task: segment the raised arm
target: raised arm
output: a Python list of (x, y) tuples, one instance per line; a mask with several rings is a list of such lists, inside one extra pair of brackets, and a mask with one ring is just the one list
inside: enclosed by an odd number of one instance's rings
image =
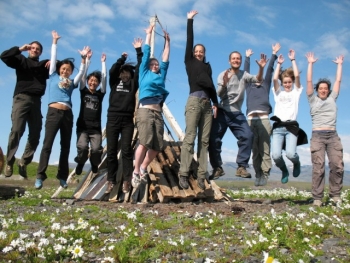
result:
[(292, 63), (292, 66), (295, 79), (294, 83), (297, 88), (300, 88), (300, 77), (297, 65), (295, 59), (295, 51), (292, 49), (291, 48), (288, 54), (288, 56)]
[(308, 59), (307, 77), (307, 87), (306, 92), (308, 96), (313, 94), (314, 90), (312, 79), (313, 71), (313, 65), (318, 59), (314, 57), (314, 53), (310, 52), (309, 51), (306, 55), (307, 61)]
[(337, 69), (336, 76), (333, 88), (333, 91), (339, 94), (340, 90), (340, 87), (342, 75), (342, 66), (344, 58), (343, 54), (338, 57), (336, 57), (336, 59), (332, 61), (337, 64)]
[(150, 24), (148, 28), (146, 30), (145, 28), (146, 36), (145, 43), (146, 45), (150, 45), (151, 34), (153, 30), (154, 26), (155, 25)]
[(93, 53), (91, 49), (90, 52), (87, 53), (86, 61), (85, 64), (86, 64), (85, 67), (82, 78), (81, 77), (80, 86), (80, 90), (83, 90), (86, 86), (86, 84), (87, 72), (91, 62), (91, 58)]
[(281, 53), (278, 57), (277, 61), (278, 61), (275, 72), (274, 73), (273, 79), (274, 89), (276, 93), (278, 91), (280, 87), (279, 83), (278, 79), (279, 81), (279, 76), (281, 68), (281, 66), (284, 61), (283, 55)]
[(81, 81), (83, 74), (85, 70), (87, 54), (92, 50), (87, 46), (84, 46), (83, 50), (78, 50), (78, 51), (80, 54), (82, 59), (81, 62), (78, 74), (75, 77), (73, 82), (75, 87), (79, 86), (78, 85)]
[(106, 93), (106, 77), (107, 79), (106, 65), (105, 60), (106, 62), (106, 54), (102, 53), (101, 58), (102, 69), (101, 70), (101, 87), (100, 89), (102, 93)]
[(198, 14), (198, 12), (194, 10), (193, 10), (187, 13), (187, 38), (186, 45), (185, 58), (185, 62), (189, 60), (193, 57), (193, 53), (192, 51), (194, 43), (193, 23), (193, 20), (194, 16)]
[(244, 66), (244, 71), (246, 71), (246, 72), (250, 73), (250, 57), (253, 53), (252, 49), (248, 49), (247, 51), (246, 49), (246, 56)]
[(109, 82), (110, 88), (114, 87), (114, 86), (118, 81), (118, 84), (120, 80), (119, 76), (119, 72), (121, 67), (125, 62), (127, 58), (128, 54), (125, 52), (123, 52), (121, 56), (112, 66), (109, 71)]
[(260, 60), (258, 61), (256, 60), (257, 65), (258, 64), (259, 68), (258, 75), (257, 73), (256, 77), (260, 83), (263, 79), (263, 72), (264, 68), (266, 65), (268, 61), (265, 54), (262, 53), (260, 56)]
[(266, 83), (268, 89), (269, 89), (271, 85), (272, 77), (274, 69), (274, 64), (277, 58), (277, 53), (280, 49), (281, 47), (279, 43), (274, 44), (276, 45), (272, 45), (272, 54), (270, 60), (270, 61), (266, 70), (264, 82)]
[(49, 75), (53, 74), (54, 73), (56, 69), (56, 65), (57, 49), (57, 45), (58, 39), (60, 39), (61, 38), (58, 33), (54, 30), (52, 32), (52, 38), (53, 38), (51, 50), (50, 67), (49, 71)]
[(141, 47), (142, 47), (143, 40), (140, 38), (135, 38), (133, 43), (132, 43), (136, 51), (137, 59), (137, 64), (135, 68), (134, 77), (134, 82), (138, 88), (139, 71), (139, 68), (142, 61), (142, 57), (143, 55)]
[(170, 39), (169, 34), (165, 31), (164, 30), (165, 44), (164, 49), (162, 57), (162, 61), (164, 62), (168, 62), (169, 61), (170, 49)]

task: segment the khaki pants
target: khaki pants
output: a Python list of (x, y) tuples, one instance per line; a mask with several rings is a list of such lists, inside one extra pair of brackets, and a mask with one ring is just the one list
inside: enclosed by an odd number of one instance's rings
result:
[(343, 148), (339, 137), (336, 131), (321, 131), (315, 132), (315, 130), (312, 134), (311, 143), (311, 155), (313, 167), (312, 184), (312, 194), (314, 199), (322, 199), (324, 195), (325, 177), (325, 154), (326, 152), (329, 160), (329, 187), (330, 197), (339, 197), (342, 189), (343, 183), (344, 166), (343, 159)]
[(208, 158), (207, 153), (212, 122), (212, 110), (210, 100), (206, 99), (202, 99), (194, 96), (189, 96), (186, 106), (185, 113), (186, 127), (185, 138), (184, 138), (181, 150), (181, 163), (179, 172), (181, 176), (188, 176), (191, 164), (193, 158), (194, 150), (195, 139), (197, 135), (197, 128), (198, 130), (198, 141), (197, 152), (198, 164), (199, 164), (197, 176), (200, 178), (204, 178), (207, 177)]

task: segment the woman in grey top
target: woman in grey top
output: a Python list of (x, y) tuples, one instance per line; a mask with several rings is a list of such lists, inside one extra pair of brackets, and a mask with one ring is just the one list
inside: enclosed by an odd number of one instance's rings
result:
[(336, 100), (339, 93), (342, 74), (342, 65), (344, 57), (341, 55), (332, 61), (337, 64), (337, 70), (333, 90), (331, 90), (331, 82), (327, 79), (319, 79), (314, 88), (312, 81), (313, 65), (318, 59), (314, 57), (313, 53), (310, 52), (305, 55), (308, 61), (307, 80), (307, 87), (306, 91), (308, 100), (310, 105), (310, 110), (312, 121), (311, 156), (313, 168), (312, 183), (312, 193), (314, 200), (313, 204), (321, 207), (324, 194), (325, 176), (325, 154), (326, 152), (329, 160), (329, 196), (333, 202), (337, 203), (341, 202), (340, 194), (342, 189), (344, 169), (343, 156), (343, 148), (339, 137), (336, 130), (336, 125), (337, 111)]

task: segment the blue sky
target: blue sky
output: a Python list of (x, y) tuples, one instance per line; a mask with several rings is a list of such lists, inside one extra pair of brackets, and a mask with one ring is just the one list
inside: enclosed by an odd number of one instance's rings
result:
[[(327, 77), (333, 82), (337, 66), (331, 61), (340, 54), (345, 56), (340, 96), (338, 98), (338, 114), (337, 129), (343, 143), (345, 168), (350, 171), (350, 123), (348, 101), (350, 97), (350, 1), (346, 0), (306, 1), (296, 0), (288, 4), (284, 1), (232, 0), (130, 0), (126, 1), (114, 0), (107, 1), (83, 0), (72, 1), (68, 0), (53, 1), (39, 0), (16, 0), (8, 1), (0, 0), (0, 52), (14, 46), (21, 46), (34, 40), (40, 41), (45, 46), (41, 59), (49, 58), (52, 40), (51, 31), (56, 30), (61, 36), (58, 45), (58, 59), (74, 57), (78, 67), (80, 59), (77, 50), (87, 45), (91, 47), (94, 53), (89, 71), (101, 69), (100, 56), (102, 52), (107, 54), (107, 71), (123, 52), (127, 52), (131, 61), (136, 63), (136, 57), (132, 42), (135, 37), (146, 37), (143, 29), (147, 27), (150, 17), (156, 14), (164, 28), (168, 30), (171, 40), (170, 66), (168, 71), (166, 87), (170, 92), (166, 102), (170, 110), (182, 129), (185, 130), (184, 110), (189, 91), (186, 72), (183, 64), (186, 38), (186, 15), (188, 11), (195, 10), (199, 12), (194, 21), (195, 43), (205, 44), (207, 52), (206, 56), (213, 69), (213, 78), (215, 83), (219, 73), (229, 67), (228, 56), (231, 51), (237, 50), (244, 55), (246, 49), (250, 48), (254, 51), (253, 60), (258, 59), (260, 52), (271, 56), (271, 44), (279, 42), (282, 47), (279, 53), (287, 57), (288, 50), (292, 48), (296, 51), (296, 59), (301, 75), (301, 83), (306, 89), (306, 52), (311, 51), (320, 59), (314, 66), (314, 81), (322, 77)], [(15, 72), (0, 61), (0, 104), (1, 110), (0, 145), (5, 153), (11, 125), (11, 113), (12, 99), (15, 82)], [(312, 129), (309, 108), (304, 90), (299, 105), (298, 121), (310, 138)], [(224, 138), (222, 155), (224, 161), (235, 161), (237, 150), (236, 138), (228, 131)], [(301, 157), (302, 164), (311, 164), (309, 145), (298, 147), (298, 152)], [(60, 149), (58, 134), (49, 163), (57, 163)], [(77, 89), (72, 95), (75, 121), (79, 112), (79, 93)], [(156, 36), (155, 56), (160, 59), (163, 45), (162, 37)], [(72, 163), (76, 153), (75, 123), (74, 125), (70, 157)], [(108, 102), (109, 86), (107, 95), (104, 101), (102, 126), (105, 127)], [(16, 157), (21, 158), (27, 137), (27, 131), (22, 138)], [(47, 112), (47, 95), (42, 98), (43, 123)], [(44, 136), (44, 125), (40, 142), (34, 160), (38, 162)], [(257, 72), (256, 65), (253, 61), (251, 73)], [(290, 62), (286, 60), (283, 67), (290, 66)], [(245, 114), (246, 108), (245, 103), (241, 109)], [(269, 99), (274, 107), (272, 93)], [(161, 29), (157, 26), (156, 31), (160, 33)]]

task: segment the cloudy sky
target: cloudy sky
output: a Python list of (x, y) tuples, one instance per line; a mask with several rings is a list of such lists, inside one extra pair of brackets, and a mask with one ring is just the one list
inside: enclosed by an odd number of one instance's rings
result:
[[(337, 129), (344, 147), (344, 160), (346, 169), (350, 171), (350, 123), (348, 102), (350, 97), (350, 2), (346, 0), (333, 1), (329, 0), (296, 0), (287, 5), (285, 1), (231, 0), (130, 0), (126, 1), (114, 0), (107, 1), (83, 0), (72, 1), (68, 0), (52, 1), (41, 0), (13, 1), (0, 0), (0, 52), (15, 46), (21, 46), (34, 40), (40, 41), (45, 47), (41, 59), (49, 58), (52, 40), (51, 31), (56, 30), (61, 36), (58, 45), (58, 59), (73, 57), (80, 62), (77, 50), (87, 45), (91, 47), (94, 53), (89, 71), (101, 69), (99, 57), (103, 51), (107, 56), (107, 70), (119, 58), (122, 52), (128, 52), (130, 62), (135, 62), (136, 58), (132, 43), (135, 37), (145, 38), (144, 30), (148, 25), (150, 18), (156, 14), (163, 27), (169, 32), (171, 39), (170, 67), (168, 72), (166, 86), (170, 93), (166, 103), (182, 129), (185, 130), (184, 110), (189, 91), (186, 73), (183, 61), (186, 37), (186, 15), (188, 11), (195, 10), (199, 12), (194, 21), (195, 43), (205, 44), (207, 51), (206, 56), (213, 69), (213, 78), (215, 82), (219, 73), (228, 67), (228, 56), (231, 51), (237, 50), (244, 54), (246, 49), (254, 50), (253, 60), (258, 59), (260, 53), (265, 53), (270, 57), (272, 44), (278, 42), (283, 46), (280, 51), (286, 58), (289, 49), (296, 50), (296, 60), (300, 70), (302, 86), (306, 86), (305, 76), (307, 64), (305, 56), (306, 52), (313, 51), (319, 60), (314, 67), (314, 80), (325, 76), (333, 82), (337, 66), (331, 61), (341, 54), (345, 56), (340, 96), (338, 100), (338, 116)], [(14, 70), (7, 67), (4, 63), (0, 62), (0, 106), (1, 110), (0, 145), (5, 153), (11, 125), (11, 109), (15, 78)], [(299, 105), (298, 122), (311, 138), (311, 118), (304, 90)], [(222, 155), (225, 161), (235, 161), (237, 150), (236, 140), (229, 131), (224, 138)], [(309, 144), (297, 148), (303, 164), (311, 164)], [(59, 135), (57, 135), (51, 157), (50, 163), (57, 163), (59, 154)], [(73, 108), (75, 120), (79, 112), (79, 91), (74, 91), (73, 96)], [(161, 58), (163, 37), (156, 35), (155, 57)], [(70, 158), (71, 163), (76, 155), (75, 143), (76, 139), (74, 126)], [(45, 94), (42, 99), (42, 115), (45, 122), (48, 98)], [(108, 102), (108, 94), (103, 105), (103, 127), (105, 127)], [(38, 161), (44, 136), (44, 127), (41, 134), (41, 141), (33, 160)], [(25, 145), (27, 133), (25, 133), (16, 156), (20, 158)], [(257, 72), (256, 64), (252, 63), (252, 73)], [(290, 67), (290, 62), (286, 60), (283, 67)], [(157, 25), (156, 31), (161, 34), (161, 29)], [(242, 110), (245, 114), (246, 108), (244, 103)], [(274, 107), (272, 94), (270, 99)]]

